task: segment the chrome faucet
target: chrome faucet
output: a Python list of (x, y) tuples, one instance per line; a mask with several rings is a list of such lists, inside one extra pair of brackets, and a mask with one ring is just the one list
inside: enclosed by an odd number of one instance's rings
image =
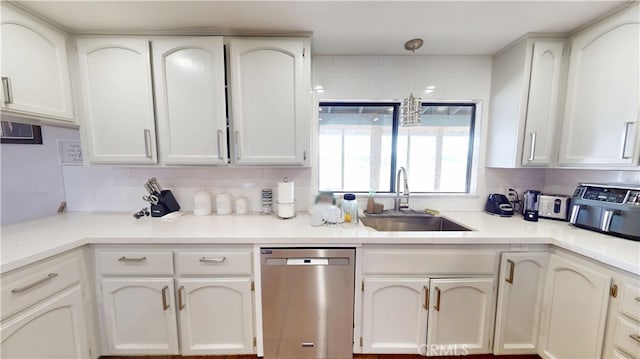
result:
[[(394, 204), (394, 210), (399, 211), (403, 209), (409, 209), (409, 196), (410, 194), (408, 186), (408, 180), (406, 170), (404, 167), (400, 167), (397, 173), (396, 180), (396, 194)], [(404, 186), (402, 193), (404, 197), (404, 202), (400, 195), (400, 177), (402, 173), (404, 180), (403, 182)]]

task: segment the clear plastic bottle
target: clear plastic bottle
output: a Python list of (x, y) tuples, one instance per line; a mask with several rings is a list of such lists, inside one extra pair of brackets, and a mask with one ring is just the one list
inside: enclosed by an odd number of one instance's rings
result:
[(341, 206), (342, 211), (343, 215), (343, 224), (346, 226), (356, 226), (359, 220), (358, 215), (358, 206), (355, 194), (348, 193), (343, 195), (343, 200)]

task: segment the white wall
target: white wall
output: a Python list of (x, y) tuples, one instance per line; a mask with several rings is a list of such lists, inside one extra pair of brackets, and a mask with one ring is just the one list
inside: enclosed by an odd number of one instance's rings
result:
[(11, 144), (0, 144), (1, 160), (1, 224), (4, 225), (56, 213), (60, 202), (65, 201), (65, 195), (62, 171), (58, 160), (57, 139), (78, 139), (79, 135), (77, 130), (46, 126), (42, 126), (43, 145)]

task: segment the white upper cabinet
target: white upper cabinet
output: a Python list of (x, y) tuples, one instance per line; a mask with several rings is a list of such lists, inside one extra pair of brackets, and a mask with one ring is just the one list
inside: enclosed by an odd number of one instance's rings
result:
[(2, 79), (2, 110), (21, 115), (42, 117), (73, 124), (74, 119), (69, 71), (67, 58), (66, 35), (60, 31), (21, 12), (3, 2), (0, 28), (2, 44), (2, 60), (0, 72)]
[(152, 40), (158, 133), (161, 162), (167, 164), (227, 164), (227, 135), (225, 89), (224, 44), (221, 37), (201, 37)]
[(572, 39), (566, 104), (559, 160), (559, 165), (608, 167), (637, 165), (640, 154), (640, 130), (639, 126), (640, 106), (640, 14), (638, 4), (623, 12), (605, 20), (579, 34)]
[(530, 38), (515, 44), (494, 57), (492, 76), (492, 87), (489, 132), (487, 166), (492, 167), (549, 166), (554, 162), (556, 152), (556, 134), (560, 116), (563, 91), (564, 69), (563, 57), (565, 41), (561, 39)]
[(81, 125), (83, 129), (90, 162), (100, 164), (153, 164), (157, 162), (156, 149), (156, 141), (149, 48), (147, 39), (131, 38), (78, 38), (77, 43), (80, 77), (82, 87), (84, 114)]
[(308, 144), (311, 100), (310, 85), (310, 63), (309, 40), (299, 38), (277, 39), (234, 39), (229, 40), (230, 54), (232, 135), (230, 135), (233, 147), (232, 163), (240, 165), (303, 165), (306, 161)]

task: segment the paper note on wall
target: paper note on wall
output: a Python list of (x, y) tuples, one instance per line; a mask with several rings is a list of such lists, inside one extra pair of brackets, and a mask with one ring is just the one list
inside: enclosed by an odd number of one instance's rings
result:
[(79, 140), (58, 140), (59, 160), (60, 165), (83, 165), (83, 158), (81, 146)]

